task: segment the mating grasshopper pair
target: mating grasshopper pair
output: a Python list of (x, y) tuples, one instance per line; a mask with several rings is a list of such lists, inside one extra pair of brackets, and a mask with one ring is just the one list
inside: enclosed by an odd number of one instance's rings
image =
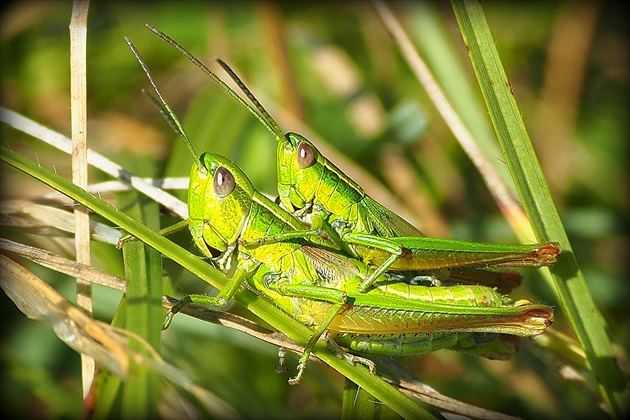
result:
[[(492, 288), (481, 285), (463, 285), (458, 283), (501, 284), (504, 274), (483, 270), (489, 266), (537, 266), (551, 264), (560, 252), (556, 244), (504, 246), (427, 238), (405, 221), (366, 195), (361, 188), (322, 156), (310, 142), (298, 134), (284, 133), (237, 76), (225, 63), (218, 61), (254, 104), (255, 110), (203, 64), (165, 34), (149, 27), (152, 31), (178, 49), (249, 110), (274, 134), (278, 141), (278, 172), (280, 201), (292, 214), (256, 191), (244, 173), (226, 158), (210, 153), (198, 157), (181, 125), (164, 99), (133, 45), (128, 42), (149, 78), (160, 100), (153, 99), (169, 122), (188, 145), (195, 160), (191, 173), (188, 198), (189, 214), (188, 224), (195, 244), (223, 270), (227, 272), (234, 256), (236, 269), (227, 286), (215, 297), (196, 295), (186, 297), (169, 312), (165, 325), (185, 304), (198, 303), (223, 307), (243, 283), (313, 330), (299, 363), (297, 375), (289, 381), (296, 384), (300, 379), (313, 346), (324, 334), (332, 346), (350, 361), (358, 361), (374, 368), (369, 360), (347, 354), (341, 348), (367, 354), (414, 355), (445, 348), (470, 352), (493, 358), (506, 358), (515, 352), (520, 338), (541, 334), (553, 319), (552, 308), (523, 301), (513, 304)], [(440, 278), (455, 285), (440, 287), (416, 285), (413, 278)], [(309, 212), (314, 225), (308, 227), (297, 216), (304, 217)]]

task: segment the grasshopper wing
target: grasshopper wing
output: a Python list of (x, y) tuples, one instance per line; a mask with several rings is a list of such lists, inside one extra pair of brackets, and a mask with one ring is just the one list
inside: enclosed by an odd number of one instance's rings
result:
[(366, 195), (363, 199), (363, 203), (368, 210), (368, 212), (374, 216), (372, 219), (373, 226), (378, 236), (387, 237), (393, 237), (426, 236), (408, 222), (373, 199)]

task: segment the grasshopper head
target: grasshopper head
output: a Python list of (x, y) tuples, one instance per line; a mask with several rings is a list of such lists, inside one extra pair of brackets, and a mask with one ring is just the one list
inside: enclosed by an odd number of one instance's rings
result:
[(292, 212), (312, 204), (321, 177), (324, 170), (324, 158), (310, 141), (298, 134), (294, 133), (287, 133), (284, 137), (284, 141), (278, 142), (277, 157), (277, 172), (279, 197), (283, 205)]
[(250, 212), (253, 193), (253, 187), (250, 181), (242, 171), (232, 162), (218, 155), (207, 153), (199, 157), (203, 167), (194, 164), (191, 172), (188, 199), (190, 229), (194, 242), (208, 257), (215, 257), (220, 253), (225, 252), (229, 246), (235, 244)]

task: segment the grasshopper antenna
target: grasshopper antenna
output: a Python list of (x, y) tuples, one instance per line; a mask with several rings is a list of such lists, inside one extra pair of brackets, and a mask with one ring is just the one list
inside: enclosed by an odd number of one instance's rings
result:
[(271, 128), (272, 134), (283, 136), (283, 132), (276, 122), (258, 100), (246, 85), (228, 64), (217, 57), (217, 62), (237, 85), (253, 104), (256, 109), (268, 123)]
[(217, 59), (218, 62), (239, 87), (253, 103), (254, 107), (249, 104), (204, 64), (169, 36), (147, 24), (145, 26), (159, 37), (171, 45), (203, 71), (220, 86), (231, 96), (252, 113), (265, 127), (269, 132), (280, 140), (284, 137), (284, 133), (275, 121), (230, 67), (222, 61)]
[(184, 129), (183, 126), (163, 96), (144, 61), (138, 51), (130, 40), (126, 36), (125, 39), (131, 50), (147, 76), (159, 99), (159, 101), (155, 97), (145, 90), (142, 90), (158, 109), (171, 128), (182, 138), (189, 149), (199, 169), (200, 170), (205, 171), (205, 166), (194, 149), (191, 142)]

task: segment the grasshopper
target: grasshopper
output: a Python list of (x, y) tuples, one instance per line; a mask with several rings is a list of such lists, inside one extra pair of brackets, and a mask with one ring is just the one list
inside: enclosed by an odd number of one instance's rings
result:
[(425, 273), (424, 277), (439, 284), (442, 279), (457, 283), (487, 284), (507, 293), (521, 282), (517, 273), (500, 273), (479, 269), (487, 267), (538, 267), (552, 264), (561, 252), (556, 242), (514, 245), (491, 244), (426, 237), (412, 225), (366, 194), (362, 188), (322, 155), (312, 143), (300, 134), (290, 132), (285, 134), (276, 122), (232, 69), (220, 59), (216, 60), (252, 103), (253, 108), (205, 65), (167, 35), (147, 25), (149, 29), (174, 47), (203, 71), (254, 115), (274, 136), (278, 142), (277, 151), (278, 199), (287, 210), (302, 218), (310, 216), (312, 228), (278, 235), (259, 238), (258, 243), (272, 243), (308, 235), (322, 235), (332, 239), (337, 247), (376, 267), (359, 288), (363, 292), (369, 289), (380, 275), (387, 271), (420, 271)]
[[(387, 273), (379, 276), (374, 287), (364, 293), (358, 290), (370, 271), (367, 265), (340, 252), (300, 238), (274, 243), (257, 243), (258, 238), (304, 229), (300, 221), (256, 190), (243, 172), (228, 159), (206, 152), (192, 168), (189, 192), (189, 227), (194, 242), (205, 255), (214, 259), (224, 271), (228, 272), (232, 255), (236, 255), (236, 269), (228, 285), (214, 297), (192, 295), (185, 298), (169, 312), (168, 320), (185, 305), (192, 303), (224, 307), (243, 282), (261, 296), (274, 302), (278, 307), (314, 330), (299, 361), (297, 375), (289, 381), (295, 385), (301, 378), (312, 347), (321, 336), (326, 334), (330, 344), (363, 353), (391, 355), (417, 355), (443, 348), (448, 348), (475, 353), (492, 358), (508, 358), (515, 350), (515, 338), (540, 335), (553, 319), (551, 308), (524, 301), (511, 305), (496, 291), (485, 286), (461, 285), (438, 287), (415, 285), (390, 280)], [(350, 362), (358, 361), (372, 367), (366, 359), (347, 356)]]
[(146, 73), (159, 98), (150, 97), (191, 151), (194, 161), (191, 171), (188, 195), (189, 218), (186, 222), (197, 247), (227, 274), (236, 265), (230, 280), (217, 296), (191, 295), (184, 298), (169, 311), (165, 323), (166, 328), (174, 315), (186, 305), (193, 303), (223, 308), (243, 284), (313, 330), (299, 361), (297, 375), (288, 381), (296, 385), (302, 376), (312, 348), (320, 337), (325, 337), (331, 346), (350, 362), (365, 363), (373, 372), (374, 364), (367, 359), (345, 353), (342, 347), (361, 353), (393, 355), (414, 355), (445, 348), (470, 352), (493, 358), (506, 358), (515, 352), (520, 338), (540, 335), (554, 318), (550, 307), (521, 300), (513, 304), (494, 290), (485, 286), (459, 285), (444, 287), (432, 287), (409, 284), (390, 278), (399, 275), (385, 272), (376, 277), (375, 286), (366, 292), (359, 291), (362, 283), (372, 274), (370, 268), (360, 260), (348, 256), (338, 249), (329, 246), (319, 237), (309, 238), (297, 236), (276, 243), (260, 242), (261, 238), (281, 236), (293, 232), (301, 232), (306, 229), (300, 220), (257, 191), (244, 173), (228, 159), (212, 153), (197, 155), (181, 124), (162, 95), (135, 47), (126, 40)]

